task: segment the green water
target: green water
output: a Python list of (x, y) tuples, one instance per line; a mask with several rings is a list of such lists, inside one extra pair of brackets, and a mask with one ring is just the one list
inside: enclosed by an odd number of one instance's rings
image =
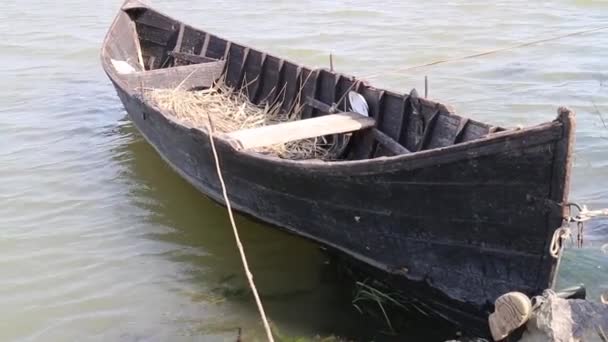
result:
[[(224, 209), (207, 200), (169, 169), (132, 127), (99, 64), (98, 53), (101, 41), (121, 1), (65, 0), (54, 2), (4, 0), (0, 10), (0, 175), (0, 341), (234, 341), (240, 327), (248, 341), (263, 337), (255, 307), (251, 300)], [(425, 75), (430, 79), (430, 96), (455, 106), (460, 113), (501, 126), (527, 125), (554, 119), (558, 105), (569, 105), (578, 112), (576, 158), (571, 198), (594, 207), (608, 207), (608, 128), (604, 127), (593, 104), (608, 118), (608, 30), (480, 58), (405, 72), (406, 67), (438, 59), (450, 58), (606, 24), (608, 2), (575, 0), (548, 2), (508, 1), (362, 2), (340, 1), (179, 1), (159, 0), (153, 4), (179, 18), (221, 35), (312, 66), (326, 66), (331, 51), (337, 70), (370, 78), (375, 84), (397, 90), (422, 89)], [(239, 217), (238, 223), (264, 303), (275, 326), (286, 335), (309, 337), (335, 334), (356, 339), (386, 339), (377, 326), (354, 310), (326, 256), (313, 244)], [(587, 225), (586, 248), (569, 250), (563, 263), (559, 285), (585, 282), (593, 299), (608, 287), (608, 257), (598, 249), (608, 238), (608, 220), (597, 220)], [(420, 326), (405, 336), (420, 336)], [(429, 329), (427, 340), (439, 338)]]

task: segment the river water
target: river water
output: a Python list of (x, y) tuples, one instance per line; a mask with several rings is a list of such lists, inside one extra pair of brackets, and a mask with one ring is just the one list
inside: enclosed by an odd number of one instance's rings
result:
[[(63, 0), (55, 2), (4, 0), (0, 10), (0, 191), (0, 341), (235, 341), (239, 327), (248, 341), (263, 337), (256, 310), (250, 297), (224, 209), (206, 199), (170, 170), (136, 132), (100, 67), (98, 54), (101, 41), (122, 1)], [(565, 0), (552, 2), (502, 1), (367, 2), (307, 0), (215, 1), (157, 0), (153, 4), (177, 17), (215, 33), (312, 66), (326, 66), (331, 51), (337, 70), (369, 78), (375, 84), (397, 90), (423, 89), (424, 75), (429, 77), (430, 97), (452, 104), (461, 113), (480, 120), (509, 127), (543, 122), (555, 118), (558, 105), (570, 105), (578, 114), (576, 157), (571, 199), (596, 207), (608, 207), (608, 129), (597, 112), (603, 112), (608, 126), (608, 31), (563, 39), (479, 58), (407, 71), (407, 66), (474, 53), (607, 24), (608, 1)], [(241, 217), (238, 223), (268, 315), (283, 335), (310, 338), (335, 334), (356, 339), (384, 339), (385, 335), (355, 311), (324, 254), (315, 245)], [(586, 246), (582, 249), (568, 248), (560, 275), (560, 286), (584, 282), (593, 299), (608, 288), (608, 257), (598, 248), (608, 240), (608, 220), (596, 220), (586, 226)]]

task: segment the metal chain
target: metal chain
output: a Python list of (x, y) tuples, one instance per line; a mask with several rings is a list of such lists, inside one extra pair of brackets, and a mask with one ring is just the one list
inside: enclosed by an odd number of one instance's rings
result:
[(584, 240), (584, 223), (596, 217), (608, 217), (608, 208), (597, 210), (589, 210), (586, 205), (580, 205), (573, 202), (565, 203), (569, 208), (571, 213), (573, 208), (578, 209), (578, 214), (575, 216), (570, 216), (564, 217), (564, 221), (563, 226), (557, 229), (554, 233), (551, 243), (549, 252), (552, 257), (557, 258), (563, 246), (563, 241), (569, 238), (571, 235), (570, 223), (576, 223), (577, 231), (577, 247), (579, 248), (583, 246)]
[(608, 217), (608, 208), (604, 209), (594, 210), (589, 210), (586, 205), (580, 205), (574, 202), (565, 203), (570, 209), (571, 212), (574, 207), (578, 210), (578, 214), (575, 216), (569, 216), (564, 218), (565, 224), (576, 223), (577, 229), (577, 247), (582, 247), (584, 240), (584, 223), (596, 217)]

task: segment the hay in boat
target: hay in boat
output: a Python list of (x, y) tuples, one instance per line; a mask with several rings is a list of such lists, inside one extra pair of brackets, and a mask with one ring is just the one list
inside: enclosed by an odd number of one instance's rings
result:
[[(244, 129), (260, 127), (285, 122), (298, 120), (301, 118), (302, 106), (297, 105), (287, 113), (281, 110), (282, 103), (278, 102), (272, 104), (256, 105), (250, 102), (245, 92), (235, 90), (224, 83), (221, 77), (212, 87), (200, 90), (166, 89), (144, 89), (144, 96), (179, 122), (196, 128), (207, 129), (208, 123), (207, 113), (212, 121), (214, 133), (228, 133)], [(298, 160), (309, 159), (316, 159), (327, 160), (332, 159), (330, 151), (331, 145), (325, 137), (318, 137), (289, 142), (282, 144), (259, 148), (254, 150), (255, 152), (277, 156), (281, 158)]]

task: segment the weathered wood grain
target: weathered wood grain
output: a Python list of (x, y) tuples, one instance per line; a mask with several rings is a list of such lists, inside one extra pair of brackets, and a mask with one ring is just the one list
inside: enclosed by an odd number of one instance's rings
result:
[(292, 141), (329, 135), (351, 132), (368, 128), (373, 127), (376, 122), (372, 119), (356, 113), (345, 112), (345, 113), (334, 114), (308, 119), (283, 123), (238, 131), (225, 134), (224, 137), (235, 142), (239, 149), (249, 149), (280, 144)]
[(392, 138), (385, 134), (381, 131), (377, 129), (372, 129), (372, 133), (377, 142), (382, 145), (382, 147), (390, 151), (392, 155), (397, 155), (411, 153), (410, 151), (397, 142)]
[(199, 64), (213, 62), (219, 61), (216, 59), (214, 59), (193, 54), (174, 51), (169, 53), (169, 55), (177, 59), (185, 61), (194, 64)]
[(146, 88), (173, 89), (179, 86), (180, 89), (187, 90), (192, 88), (205, 87), (209, 87), (221, 76), (224, 65), (224, 61), (218, 61), (207, 63), (190, 65), (164, 69), (151, 70), (142, 72), (138, 72), (126, 75), (125, 80), (131, 87), (138, 88), (142, 86)]

